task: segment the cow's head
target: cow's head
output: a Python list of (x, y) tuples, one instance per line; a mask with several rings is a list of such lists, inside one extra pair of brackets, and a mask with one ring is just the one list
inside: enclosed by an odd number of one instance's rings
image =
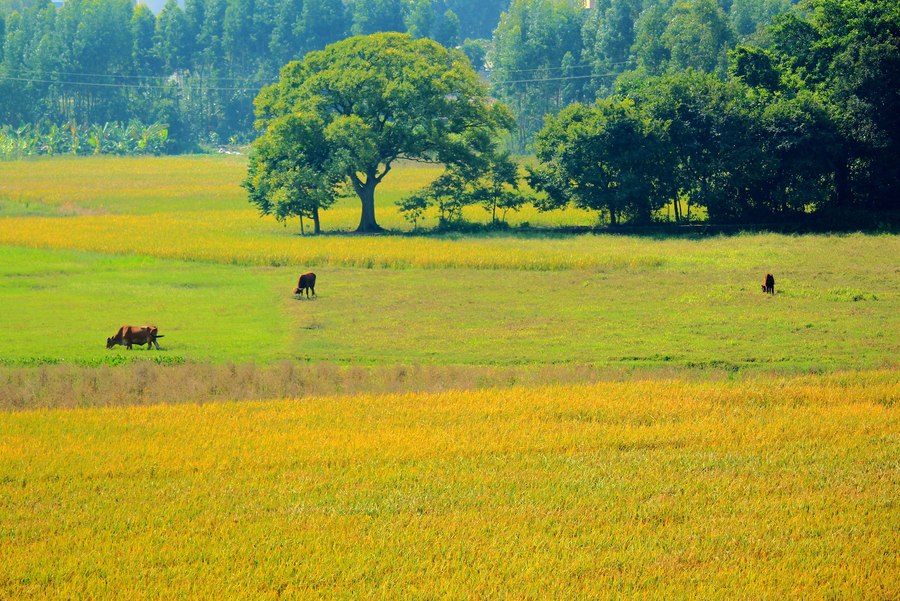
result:
[(106, 344), (106, 348), (109, 349), (113, 348), (114, 345), (115, 347), (115, 342), (114, 338), (110, 337), (111, 338), (107, 338)]
[(301, 292), (301, 290), (298, 286), (293, 292), (293, 294), (300, 294)]

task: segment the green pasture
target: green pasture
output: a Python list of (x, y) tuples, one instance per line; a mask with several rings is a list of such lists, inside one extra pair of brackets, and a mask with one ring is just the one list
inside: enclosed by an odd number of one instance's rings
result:
[[(359, 364), (539, 364), (572, 362), (619, 366), (703, 366), (801, 369), (872, 368), (891, 364), (898, 353), (900, 281), (889, 276), (894, 259), (878, 253), (880, 237), (844, 237), (783, 239), (796, 254), (791, 268), (780, 272), (775, 297), (763, 295), (758, 288), (762, 266), (728, 259), (726, 252), (717, 261), (683, 258), (668, 265), (545, 272), (523, 270), (318, 268), (318, 300), (297, 300), (291, 295), (298, 267), (257, 267), (68, 251), (0, 247), (0, 304), (11, 309), (0, 312), (0, 358), (11, 364), (63, 361), (94, 363), (121, 357), (160, 357), (167, 361), (270, 362), (289, 359)], [(156, 324), (164, 335), (162, 352), (104, 348), (105, 338), (125, 324)], [(837, 248), (853, 259), (856, 271), (820, 269), (818, 257)], [(737, 246), (753, 244), (754, 237), (732, 240)]]

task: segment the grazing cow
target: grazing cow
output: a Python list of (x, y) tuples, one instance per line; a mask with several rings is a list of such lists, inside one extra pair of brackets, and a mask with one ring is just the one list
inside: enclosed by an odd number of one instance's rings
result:
[(765, 278), (764, 284), (762, 286), (762, 291), (765, 293), (774, 294), (774, 288), (775, 282), (774, 278), (772, 274), (767, 274)]
[(133, 343), (139, 345), (147, 344), (148, 351), (154, 345), (158, 351), (160, 348), (156, 340), (163, 336), (158, 334), (158, 328), (152, 325), (142, 326), (130, 326), (126, 325), (121, 327), (113, 337), (108, 338), (106, 348), (109, 349), (116, 345), (124, 345), (131, 351)]
[(314, 273), (310, 272), (300, 276), (298, 284), (293, 293), (298, 294), (302, 297), (305, 289), (307, 297), (308, 299), (310, 296), (310, 291), (312, 291), (312, 296), (316, 296), (315, 288), (316, 276)]

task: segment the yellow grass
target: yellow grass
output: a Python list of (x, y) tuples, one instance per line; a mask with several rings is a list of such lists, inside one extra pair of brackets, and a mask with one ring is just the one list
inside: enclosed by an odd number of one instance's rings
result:
[(596, 237), (583, 239), (465, 238), (455, 240), (423, 237), (366, 237), (344, 236), (298, 237), (268, 221), (259, 221), (248, 211), (196, 211), (180, 213), (155, 214), (151, 217), (136, 215), (112, 215), (50, 218), (40, 217), (0, 219), (0, 244), (53, 248), (68, 248), (118, 254), (142, 254), (160, 257), (242, 264), (283, 265), (288, 264), (399, 267), (452, 267), (554, 269), (611, 265), (617, 267), (659, 265), (661, 258), (642, 252), (630, 253), (638, 246), (631, 244), (604, 253), (602, 249), (614, 238)]
[[(247, 220), (259, 219), (239, 184), (246, 176), (246, 156), (199, 155), (171, 157), (60, 157), (0, 163), (0, 200), (29, 206), (26, 211), (41, 208), (64, 214), (142, 214), (178, 211), (245, 210)], [(377, 189), (377, 217), (382, 226), (394, 230), (413, 229), (396, 207), (397, 200), (429, 184), (442, 170), (437, 166), (401, 161)], [(597, 223), (596, 212), (573, 209), (540, 213), (530, 204), (517, 213), (511, 212), (507, 215), (510, 225), (530, 224), (544, 226), (593, 225)], [(360, 203), (356, 197), (342, 199), (322, 214), (323, 227), (328, 231), (354, 230), (360, 218)], [(484, 208), (474, 206), (466, 208), (464, 215), (467, 220), (478, 223), (488, 223), (491, 217)], [(433, 208), (418, 225), (431, 228), (436, 225), (438, 212)], [(299, 232), (299, 220), (291, 219), (290, 228)], [(270, 225), (275, 219), (266, 217)]]
[(0, 597), (11, 598), (322, 598), (665, 598), (742, 599), (827, 598), (896, 599), (900, 594), (898, 439), (900, 382), (895, 371), (723, 382), (652, 381), (434, 394), (334, 397), (309, 400), (1, 413), (0, 427)]
[(452, 267), (549, 270), (566, 269), (650, 269), (687, 264), (697, 267), (716, 262), (759, 261), (774, 265), (789, 265), (797, 254), (808, 252), (812, 246), (844, 252), (875, 252), (883, 256), (900, 255), (900, 238), (893, 236), (819, 236), (797, 237), (771, 234), (710, 239), (702, 241), (679, 239), (660, 240), (604, 235), (566, 237), (464, 236), (452, 237), (384, 236), (297, 236), (269, 221), (257, 220), (248, 210), (176, 212), (152, 215), (91, 215), (75, 217), (24, 217), (0, 219), (0, 244), (44, 248), (66, 248), (116, 254), (137, 254), (178, 259), (252, 265), (336, 265), (362, 267), (421, 268)]

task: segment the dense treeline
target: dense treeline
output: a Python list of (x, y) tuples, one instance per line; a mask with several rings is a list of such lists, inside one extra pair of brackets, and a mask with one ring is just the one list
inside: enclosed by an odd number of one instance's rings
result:
[(529, 150), (546, 114), (553, 114), (574, 102), (589, 102), (609, 96), (616, 88), (616, 79), (627, 71), (642, 77), (693, 69), (725, 77), (729, 51), (737, 42), (752, 38), (777, 16), (791, 9), (791, 0), (595, 0), (592, 10), (584, 10), (582, 0), (512, 0), (509, 10), (503, 14), (495, 33), (489, 59), (492, 66), (492, 81), (495, 94), (512, 108), (517, 117), (518, 127), (512, 143), (520, 153)]
[[(137, 121), (168, 124), (170, 151), (187, 150), (199, 141), (213, 142), (242, 141), (252, 136), (253, 99), (262, 87), (274, 80), (283, 64), (348, 36), (382, 31), (409, 31), (416, 37), (429, 37), (451, 47), (469, 38), (489, 38), (505, 2), (491, 0), (186, 0), (182, 9), (175, 0), (169, 0), (158, 15), (130, 0), (68, 0), (59, 8), (47, 0), (0, 0), (0, 123), (18, 128), (26, 124), (96, 124)], [(468, 42), (467, 49), (483, 56), (483, 44)]]
[[(840, 219), (898, 209), (900, 202), (900, 5), (890, 0), (812, 0), (800, 11), (779, 16), (751, 42), (728, 51), (725, 72), (705, 72), (696, 65), (654, 76), (641, 69), (618, 77), (615, 94), (592, 105), (573, 104), (548, 121), (536, 137), (535, 149), (543, 165), (530, 171), (530, 183), (547, 194), (546, 206), (555, 207), (570, 203), (604, 212), (611, 221), (649, 222), (660, 207), (675, 200), (704, 208), (714, 222), (794, 222), (812, 213)], [(675, 220), (683, 219), (678, 210), (681, 203), (674, 202)]]

